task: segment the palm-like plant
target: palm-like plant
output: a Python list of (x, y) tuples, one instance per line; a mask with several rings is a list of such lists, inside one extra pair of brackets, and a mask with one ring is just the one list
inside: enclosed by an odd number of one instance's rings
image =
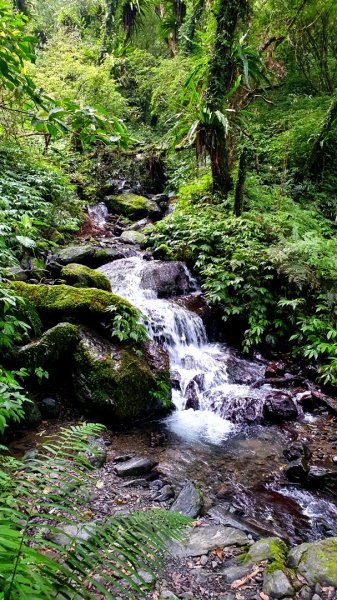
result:
[(21, 462), (11, 458), (3, 459), (0, 474), (0, 598), (4, 600), (24, 600), (80, 597), (85, 599), (96, 598), (98, 593), (111, 600), (121, 590), (124, 598), (144, 595), (141, 577), (138, 570), (150, 571), (160, 563), (159, 555), (165, 548), (165, 540), (170, 537), (178, 537), (179, 528), (189, 520), (179, 515), (159, 510), (116, 516), (89, 523), (85, 506), (89, 486), (94, 480), (87, 457), (89, 436), (97, 436), (103, 431), (103, 425), (83, 424), (62, 430), (42, 445), (41, 451)]

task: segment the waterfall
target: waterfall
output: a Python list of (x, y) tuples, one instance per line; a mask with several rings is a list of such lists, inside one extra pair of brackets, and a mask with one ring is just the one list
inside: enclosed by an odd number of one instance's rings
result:
[[(195, 313), (177, 304), (173, 297), (160, 298), (156, 279), (150, 271), (155, 266), (160, 275), (161, 264), (167, 270), (167, 265), (182, 265), (182, 263), (162, 263), (158, 261), (146, 262), (138, 256), (109, 263), (97, 269), (109, 278), (114, 293), (128, 300), (142, 312), (145, 317), (147, 330), (150, 338), (158, 342), (169, 354), (172, 382), (172, 398), (177, 411), (167, 419), (168, 426), (179, 434), (187, 437), (219, 441), (226, 438), (235, 428), (234, 422), (243, 421), (247, 411), (254, 405), (254, 411), (259, 411), (261, 392), (250, 387), (229, 382), (227, 371), (228, 349), (223, 345), (208, 342), (206, 331), (202, 319)], [(197, 291), (197, 284), (184, 265), (185, 289)]]

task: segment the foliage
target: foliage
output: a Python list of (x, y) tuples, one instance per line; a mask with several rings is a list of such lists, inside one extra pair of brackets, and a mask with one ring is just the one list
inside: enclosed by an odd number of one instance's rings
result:
[(108, 328), (112, 337), (113, 338), (117, 338), (120, 342), (130, 340), (139, 343), (147, 340), (147, 332), (142, 320), (141, 312), (134, 309), (133, 311), (123, 309), (123, 307), (117, 308), (113, 305), (106, 308), (106, 312), (113, 315), (111, 318), (111, 322)]
[(105, 598), (113, 598), (120, 592), (126, 597), (133, 597), (134, 593), (144, 596), (142, 589), (144, 582), (138, 574), (139, 568), (149, 572), (160, 563), (159, 553), (164, 551), (166, 539), (178, 537), (180, 527), (190, 521), (186, 517), (158, 510), (147, 513), (132, 513), (127, 516), (117, 516), (88, 524), (83, 502), (87, 487), (96, 484), (87, 459), (87, 451), (95, 455), (95, 448), (89, 440), (103, 431), (103, 425), (83, 424), (62, 430), (42, 444), (39, 452), (22, 462), (9, 458), (3, 458), (0, 474), (0, 563), (1, 567), (0, 590), (4, 600), (36, 597), (49, 599), (56, 594), (69, 599), (75, 593), (84, 598), (95, 598), (97, 593), (103, 593)]

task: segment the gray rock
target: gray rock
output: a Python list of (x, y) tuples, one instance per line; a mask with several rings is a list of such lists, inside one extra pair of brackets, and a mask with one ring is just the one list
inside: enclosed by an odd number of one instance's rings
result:
[(86, 264), (90, 263), (95, 251), (94, 245), (88, 244), (86, 245), (78, 245), (70, 246), (63, 248), (59, 249), (52, 257), (50, 262), (54, 262), (60, 265), (66, 265), (72, 263)]
[(170, 511), (178, 512), (182, 514), (193, 518), (197, 517), (202, 507), (203, 501), (202, 493), (195, 485), (192, 481), (188, 481), (183, 487), (175, 501), (171, 507)]
[(121, 477), (125, 477), (143, 475), (148, 473), (156, 466), (157, 462), (149, 458), (139, 457), (135, 457), (127, 461), (116, 465), (115, 470), (117, 476)]
[(247, 555), (246, 560), (251, 562), (258, 563), (264, 560), (273, 560), (280, 555), (282, 556), (285, 551), (285, 544), (279, 538), (275, 537), (271, 537), (262, 539), (256, 542), (250, 547)]
[(264, 572), (263, 592), (271, 598), (282, 598), (286, 596), (293, 596), (295, 592), (293, 587), (285, 573), (281, 570), (276, 570), (270, 573), (268, 572)]
[(165, 485), (154, 495), (153, 500), (157, 501), (158, 502), (164, 502), (174, 497), (174, 491), (173, 487), (169, 485)]
[(282, 391), (274, 390), (269, 394), (267, 395), (266, 400), (264, 407), (264, 418), (268, 421), (275, 422), (279, 422), (291, 419), (294, 419), (298, 417), (299, 411), (296, 403), (291, 396), (291, 395)]
[(16, 281), (25, 281), (29, 278), (28, 277), (25, 270), (19, 265), (15, 266), (13, 266), (7, 269), (8, 274), (10, 279), (12, 279)]
[(161, 262), (163, 261), (149, 261), (143, 270), (141, 280), (141, 287), (144, 289), (150, 289), (157, 292), (158, 297), (163, 298), (189, 294), (187, 293), (195, 291), (195, 285), (188, 272), (184, 263), (177, 261)]
[(201, 527), (186, 531), (185, 538), (182, 542), (167, 542), (168, 551), (175, 557), (191, 557), (204, 555), (218, 547), (222, 548), (234, 545), (244, 546), (248, 544), (249, 540), (245, 534), (233, 528), (218, 526), (209, 525)]
[(149, 483), (143, 478), (138, 478), (127, 482), (126, 481), (123, 485), (122, 483), (122, 487), (129, 488), (134, 488), (138, 487), (147, 488), (149, 487)]
[(107, 452), (105, 442), (103, 438), (96, 438), (92, 436), (88, 436), (88, 449), (85, 453), (85, 457), (91, 465), (95, 468), (101, 468), (105, 464), (107, 457)]
[(202, 555), (200, 559), (200, 562), (201, 566), (206, 566), (206, 565), (208, 562), (208, 556), (206, 555)]
[(145, 244), (146, 240), (146, 236), (142, 233), (138, 231), (137, 231), (128, 230), (124, 231), (120, 237), (120, 239), (122, 242), (134, 245), (141, 245)]
[(299, 593), (301, 600), (312, 600), (313, 593), (312, 589), (308, 586), (306, 586), (306, 585), (302, 587)]
[(129, 454), (121, 454), (123, 455), (119, 455), (115, 456), (112, 462), (115, 463), (120, 463), (128, 461), (133, 458), (133, 455)]
[(247, 575), (251, 572), (251, 565), (249, 564), (250, 565), (240, 566), (232, 566), (225, 569), (222, 572), (223, 577), (225, 582), (229, 584), (236, 580), (241, 579), (241, 578), (246, 576)]
[(290, 552), (288, 558), (288, 565), (292, 568), (296, 568), (301, 575), (305, 577), (309, 584), (313, 585), (318, 583), (322, 585), (337, 586), (337, 537), (310, 543), (305, 543), (295, 547)]
[(58, 546), (66, 548), (74, 543), (80, 544), (82, 542), (89, 541), (95, 534), (96, 530), (96, 526), (94, 522), (90, 523), (82, 524), (67, 525), (63, 527), (59, 532), (55, 533), (47, 532), (47, 537), (53, 541)]
[(166, 590), (162, 591), (159, 597), (159, 600), (179, 600), (179, 599), (174, 593), (169, 590)]
[(148, 586), (153, 586), (156, 580), (156, 576), (151, 572), (140, 569), (138, 569), (137, 572), (137, 576), (132, 576), (131, 579), (137, 584), (141, 586), (145, 584)]
[(231, 510), (231, 504), (227, 503), (221, 503), (211, 508), (207, 514), (213, 519), (223, 525), (233, 527), (250, 534), (254, 537), (267, 536), (273, 536), (277, 533), (272, 528), (257, 522), (251, 522), (232, 513)]
[(58, 417), (60, 412), (60, 407), (58, 403), (54, 398), (48, 397), (41, 400), (40, 406), (41, 412), (43, 417), (53, 419)]

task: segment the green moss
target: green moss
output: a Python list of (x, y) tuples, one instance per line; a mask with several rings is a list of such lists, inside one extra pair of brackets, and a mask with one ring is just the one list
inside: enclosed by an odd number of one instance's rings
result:
[(34, 371), (37, 367), (48, 368), (60, 359), (64, 359), (67, 354), (71, 352), (79, 338), (78, 327), (69, 323), (60, 323), (44, 333), (40, 339), (21, 348), (16, 352), (16, 357), (20, 365), (25, 367), (30, 370)]
[(20, 295), (29, 300), (36, 309), (42, 320), (46, 319), (47, 321), (64, 319), (79, 323), (89, 321), (108, 321), (109, 317), (106, 311), (108, 307), (113, 306), (116, 312), (120, 311), (127, 312), (132, 316), (137, 317), (137, 311), (125, 300), (107, 291), (90, 288), (76, 288), (65, 285), (56, 285), (52, 286), (39, 284), (35, 285), (27, 284), (23, 282), (15, 282), (14, 287)]
[(324, 570), (325, 574), (329, 580), (337, 580), (337, 539), (336, 538), (330, 539), (323, 540), (322, 544), (324, 548), (317, 551), (317, 557)]
[(107, 277), (103, 274), (83, 265), (75, 263), (70, 263), (62, 268), (61, 275), (66, 281), (70, 285), (77, 287), (85, 287), (101, 289), (107, 291), (111, 291), (111, 285)]
[(110, 212), (123, 215), (128, 217), (132, 219), (140, 219), (147, 216), (147, 200), (145, 197), (137, 195), (130, 193), (120, 195), (105, 197), (104, 201), (108, 208)]

